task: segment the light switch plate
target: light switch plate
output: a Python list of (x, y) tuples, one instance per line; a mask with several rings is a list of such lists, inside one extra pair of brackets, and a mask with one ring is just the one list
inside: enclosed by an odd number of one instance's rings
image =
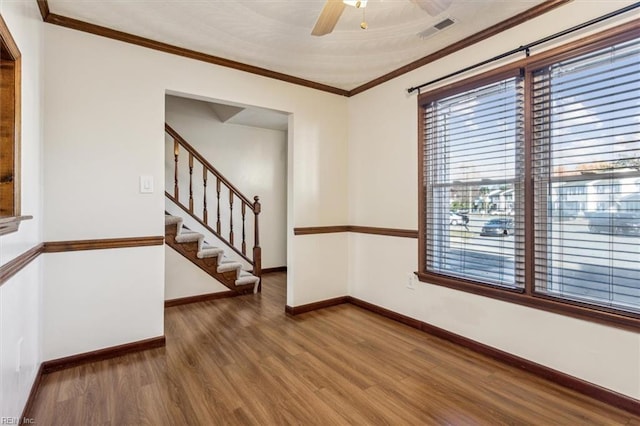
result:
[(153, 176), (149, 175), (141, 175), (140, 178), (140, 193), (153, 193), (154, 191), (154, 183)]

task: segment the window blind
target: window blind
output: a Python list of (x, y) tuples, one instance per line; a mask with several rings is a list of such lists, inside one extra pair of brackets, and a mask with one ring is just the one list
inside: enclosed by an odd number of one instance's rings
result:
[(426, 271), (500, 286), (520, 287), (524, 285), (523, 273), (524, 269), (523, 167), (524, 140), (523, 131), (524, 110), (522, 77), (512, 77), (427, 103), (424, 108), (424, 152), (423, 164), (425, 188)]
[(535, 243), (535, 292), (627, 310), (640, 311), (640, 41), (633, 40), (533, 71), (532, 121)]

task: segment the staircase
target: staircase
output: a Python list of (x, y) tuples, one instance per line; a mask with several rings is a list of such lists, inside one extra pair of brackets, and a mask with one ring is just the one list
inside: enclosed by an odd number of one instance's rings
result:
[(181, 217), (166, 214), (165, 219), (165, 242), (179, 253), (230, 289), (244, 295), (249, 292), (258, 293), (260, 278), (242, 269), (242, 263), (224, 258), (224, 248), (209, 246), (204, 240), (204, 234), (194, 232), (183, 226), (183, 221)]
[[(198, 152), (167, 124), (165, 124), (166, 142), (170, 143), (174, 158), (174, 187), (172, 193), (164, 191), (168, 203), (167, 208), (174, 213), (165, 215), (165, 243), (234, 292), (241, 294), (260, 291), (261, 260), (261, 249), (259, 243), (259, 227), (258, 220), (261, 209), (259, 197), (255, 196), (253, 202), (236, 188)], [(209, 232), (223, 248), (209, 245), (205, 241), (205, 235), (191, 230), (184, 225), (183, 217), (187, 217), (205, 232)], [(225, 250), (232, 251), (251, 268), (251, 272), (243, 270), (243, 263), (225, 257)], [(254, 215), (250, 224), (246, 221), (248, 215)], [(187, 215), (182, 217), (175, 214), (175, 211)], [(214, 207), (212, 216), (209, 207)], [(234, 224), (234, 212), (237, 218)], [(194, 167), (199, 172), (194, 174)], [(207, 198), (213, 196), (213, 200)]]

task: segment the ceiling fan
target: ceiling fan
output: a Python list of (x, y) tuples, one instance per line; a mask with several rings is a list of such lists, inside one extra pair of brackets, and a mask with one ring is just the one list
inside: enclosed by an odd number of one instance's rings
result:
[[(338, 0), (326, 0), (325, 4), (321, 12), (311, 33), (313, 36), (322, 36), (332, 32), (346, 6), (349, 5), (358, 8), (365, 8), (367, 0), (358, 1)], [(432, 16), (438, 15), (449, 7), (453, 0), (408, 0), (417, 5)], [(363, 21), (361, 28), (366, 29), (366, 23)]]

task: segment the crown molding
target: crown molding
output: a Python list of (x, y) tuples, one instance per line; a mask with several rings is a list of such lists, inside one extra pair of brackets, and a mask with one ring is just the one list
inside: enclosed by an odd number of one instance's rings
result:
[(51, 13), (47, 0), (36, 0), (44, 22), (140, 46), (159, 51), (234, 69), (342, 96), (349, 97), (353, 96), (456, 52), (551, 11), (574, 0), (548, 0), (532, 8), (444, 48), (379, 77), (353, 89), (346, 90), (263, 68), (180, 47), (75, 19), (57, 14)]
[(407, 73), (468, 47), (494, 36), (504, 31), (524, 23), (549, 12), (554, 9), (573, 1), (574, 0), (548, 0), (536, 6), (521, 13), (452, 44), (444, 48), (408, 64), (349, 91), (349, 96), (353, 96)]
[(290, 83), (342, 96), (348, 96), (349, 91), (342, 89), (259, 67), (215, 56), (146, 38), (79, 20), (49, 12), (47, 0), (37, 0), (44, 22), (55, 25), (112, 39), (167, 53), (176, 55), (212, 64), (230, 68)]

